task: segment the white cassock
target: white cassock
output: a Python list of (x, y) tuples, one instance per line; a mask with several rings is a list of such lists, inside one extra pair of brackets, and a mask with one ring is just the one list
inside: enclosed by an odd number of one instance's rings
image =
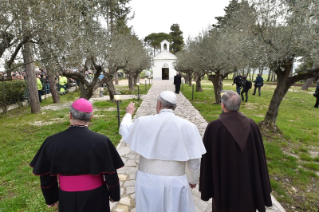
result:
[(202, 139), (196, 126), (190, 122), (175, 115), (171, 109), (162, 109), (159, 114), (155, 115), (141, 117), (132, 122), (132, 115), (128, 113), (125, 115), (121, 123), (120, 132), (125, 142), (130, 145), (131, 150), (137, 152), (140, 156), (139, 168), (137, 172), (135, 188), (136, 208), (136, 212), (195, 212), (195, 209), (189, 183), (193, 184), (197, 184), (200, 168), (200, 159), (206, 152)]

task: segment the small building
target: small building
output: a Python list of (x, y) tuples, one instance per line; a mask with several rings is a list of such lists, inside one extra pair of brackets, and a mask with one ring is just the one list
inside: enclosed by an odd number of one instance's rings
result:
[(176, 61), (177, 57), (173, 54), (169, 52), (169, 47), (170, 43), (166, 40), (165, 40), (161, 42), (161, 52), (154, 57), (154, 65), (152, 69), (153, 69), (153, 79), (156, 80), (173, 80), (175, 75), (176, 75), (176, 71), (174, 68), (174, 62)]

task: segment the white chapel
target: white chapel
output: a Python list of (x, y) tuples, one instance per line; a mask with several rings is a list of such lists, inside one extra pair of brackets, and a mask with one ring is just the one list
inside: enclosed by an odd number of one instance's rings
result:
[(173, 65), (177, 58), (175, 55), (169, 52), (169, 47), (170, 43), (166, 40), (165, 40), (161, 42), (161, 52), (154, 57), (154, 66), (152, 67), (153, 73), (153, 79), (156, 80), (173, 80), (175, 75), (176, 75), (176, 70), (175, 70)]

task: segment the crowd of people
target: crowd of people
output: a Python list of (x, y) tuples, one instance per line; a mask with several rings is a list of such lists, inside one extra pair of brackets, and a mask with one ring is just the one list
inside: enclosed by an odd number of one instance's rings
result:
[[(233, 85), (236, 84), (236, 90), (239, 95), (241, 95), (242, 101), (244, 101), (244, 97), (243, 94), (245, 94), (246, 98), (245, 102), (249, 101), (248, 100), (248, 92), (252, 87), (252, 82), (248, 80), (246, 76), (241, 76), (241, 74), (238, 74), (233, 80)], [(263, 85), (263, 79), (261, 75), (262, 74), (257, 74), (257, 76), (254, 82), (254, 91), (252, 95), (255, 95), (256, 93), (257, 88), (259, 96), (261, 96), (261, 88)]]
[[(221, 99), (221, 108), (223, 112), (218, 119), (208, 124), (203, 140), (196, 125), (175, 115), (174, 111), (178, 103), (176, 95), (170, 91), (162, 91), (157, 99), (156, 115), (145, 116), (138, 118), (133, 122), (132, 116), (135, 110), (134, 102), (129, 104), (120, 126), (119, 133), (132, 150), (140, 155), (138, 170), (136, 174), (135, 189), (136, 212), (195, 212), (195, 207), (191, 191), (198, 183), (202, 201), (207, 201), (212, 198), (213, 207), (211, 211), (226, 212), (256, 212), (266, 212), (265, 206), (272, 206), (271, 195), (271, 188), (262, 138), (256, 123), (251, 119), (239, 112), (241, 101), (240, 95), (233, 91), (226, 91)], [(88, 126), (93, 114), (93, 108), (91, 103), (84, 99), (78, 99), (71, 105), (69, 115), (70, 127), (64, 131), (49, 137), (45, 140), (30, 164), (33, 169), (33, 173), (40, 176), (41, 188), (47, 207), (59, 207), (60, 212), (67, 212), (90, 211), (100, 212), (110, 211), (109, 201), (119, 201), (121, 197), (119, 178), (116, 170), (125, 165), (110, 139), (103, 135), (90, 131)]]

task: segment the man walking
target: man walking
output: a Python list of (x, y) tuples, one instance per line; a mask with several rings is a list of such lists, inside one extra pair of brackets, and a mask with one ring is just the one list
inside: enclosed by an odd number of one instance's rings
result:
[(199, 187), (201, 194), (201, 199), (207, 201), (213, 197), (213, 211), (220, 212), (256, 212), (256, 208), (260, 212), (265, 212), (265, 206), (271, 206), (272, 204), (270, 192), (271, 190), (264, 148), (262, 138), (258, 127), (254, 121), (239, 112), (241, 101), (240, 95), (233, 91), (226, 91), (221, 98), (221, 107), (223, 112), (217, 120), (211, 122), (207, 127), (204, 136), (203, 141), (207, 151), (201, 161), (200, 180)]
[(318, 108), (319, 104), (319, 79), (317, 82), (316, 91), (315, 89), (316, 98), (316, 102), (314, 107), (317, 108)]
[(245, 102), (249, 101), (248, 100), (248, 92), (251, 87), (252, 87), (252, 83), (246, 79), (246, 76), (244, 76), (243, 79), (242, 88), (243, 88), (241, 92), (242, 101), (244, 101), (244, 97), (243, 95), (245, 92), (246, 100)]
[(74, 101), (70, 109), (70, 126), (67, 130), (51, 136), (46, 139), (35, 156), (30, 165), (33, 169), (34, 175), (40, 175), (41, 187), (42, 192), (48, 207), (56, 207), (59, 200), (59, 212), (66, 212), (93, 211), (96, 212), (110, 212), (109, 201), (119, 201), (120, 197), (120, 192), (119, 179), (116, 170), (124, 165), (118, 153), (109, 138), (103, 135), (93, 132), (88, 129), (88, 124), (93, 114), (93, 109), (91, 103), (84, 99)]
[(240, 92), (242, 84), (242, 78), (241, 74), (239, 74), (234, 78), (233, 83), (234, 84), (236, 84), (236, 90), (239, 95), (240, 95)]
[(177, 73), (175, 77), (174, 75), (174, 79), (175, 91), (176, 94), (179, 94), (180, 90), (181, 81), (181, 77), (179, 73)]
[(255, 86), (254, 91), (252, 95), (255, 95), (256, 94), (256, 90), (258, 87), (259, 96), (261, 96), (261, 88), (263, 85), (263, 77), (262, 79), (261, 74), (258, 74), (255, 81), (254, 80), (255, 85), (254, 83)]
[(141, 117), (137, 119), (132, 124), (132, 116), (135, 110), (133, 102), (126, 109), (126, 114), (121, 122), (120, 132), (125, 142), (130, 145), (131, 150), (137, 152), (140, 156), (139, 166), (137, 171), (135, 188), (136, 194), (136, 211), (141, 212), (195, 212), (195, 210), (190, 187), (194, 188), (197, 184), (199, 172), (200, 160), (205, 151), (201, 137), (197, 128), (194, 124), (175, 115), (174, 111), (176, 107), (177, 99), (175, 94), (170, 91), (164, 91), (158, 96), (156, 110), (158, 114), (154, 115)]

